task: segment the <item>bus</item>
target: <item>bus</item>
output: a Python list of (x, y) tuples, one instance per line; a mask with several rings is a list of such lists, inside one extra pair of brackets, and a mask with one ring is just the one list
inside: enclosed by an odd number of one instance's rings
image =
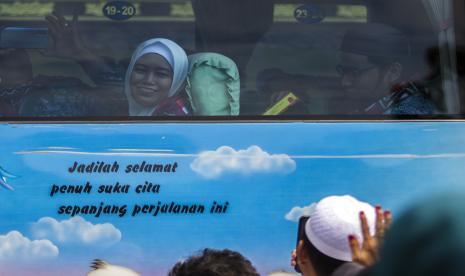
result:
[(175, 263), (206, 248), (235, 250), (248, 258), (262, 276), (280, 271), (294, 273), (289, 254), (295, 248), (298, 218), (309, 214), (320, 199), (332, 195), (348, 195), (393, 210), (394, 216), (419, 198), (447, 190), (463, 188), (465, 177), (464, 73), (465, 69), (465, 4), (458, 0), (251, 0), (181, 0), (83, 1), (9, 0), (0, 2), (0, 263), (0, 275), (86, 275), (96, 259), (126, 267), (142, 275), (166, 275)]

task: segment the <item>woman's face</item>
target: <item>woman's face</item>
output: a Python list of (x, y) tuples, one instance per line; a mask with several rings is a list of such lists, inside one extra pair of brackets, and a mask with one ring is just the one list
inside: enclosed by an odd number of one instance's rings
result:
[(132, 96), (136, 102), (144, 106), (154, 107), (167, 97), (173, 80), (173, 70), (167, 61), (160, 54), (150, 53), (144, 55), (138, 59), (134, 67), (130, 80), (130, 84)]

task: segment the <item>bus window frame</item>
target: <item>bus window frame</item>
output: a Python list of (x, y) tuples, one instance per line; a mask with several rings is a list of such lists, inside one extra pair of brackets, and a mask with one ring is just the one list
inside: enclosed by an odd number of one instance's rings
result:
[(34, 118), (29, 117), (21, 118), (15, 117), (10, 118), (0, 117), (0, 124), (166, 124), (177, 123), (181, 124), (214, 123), (223, 123), (227, 124), (242, 123), (270, 123), (315, 122), (340, 122), (344, 123), (359, 122), (414, 122), (461, 121), (465, 121), (465, 115), (430, 115), (426, 116), (422, 115), (351, 115), (347, 116), (327, 115), (309, 115), (302, 116), (298, 115), (274, 116), (185, 116), (178, 117), (174, 116), (138, 117), (133, 116), (115, 117), (68, 117), (46, 118)]
[[(103, 116), (57, 117), (0, 117), (0, 124), (60, 124), (65, 123), (76, 124), (93, 123), (97, 124), (114, 123), (221, 123), (238, 123), (287, 122), (371, 122), (375, 121), (390, 122), (402, 122), (455, 121), (465, 121), (465, 92), (463, 88), (458, 91), (461, 102), (460, 107), (462, 113), (458, 114), (411, 115), (365, 115), (354, 114), (302, 115), (276, 115), (272, 116), (256, 115), (220, 116), (149, 116), (145, 117), (131, 116)], [(458, 0), (453, 0), (454, 10), (453, 21), (456, 37), (456, 45), (465, 45), (465, 2)], [(311, 3), (322, 3), (329, 4), (336, 3), (341, 4), (345, 3), (353, 5), (362, 4), (366, 4), (366, 0), (316, 0)], [(311, 2), (309, 0), (278, 0), (274, 4), (293, 3)]]

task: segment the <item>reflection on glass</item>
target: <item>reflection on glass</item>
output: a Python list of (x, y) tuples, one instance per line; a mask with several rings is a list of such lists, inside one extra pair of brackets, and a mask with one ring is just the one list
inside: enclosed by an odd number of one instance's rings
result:
[[(199, 116), (296, 115), (311, 119), (313, 115), (326, 115), (343, 119), (369, 115), (392, 116), (412, 115), (431, 116), (444, 114), (457, 115), (464, 109), (461, 103), (463, 65), (459, 58), (463, 47), (457, 44), (452, 7), (453, 1), (432, 0), (403, 3), (399, 1), (369, 1), (363, 6), (358, 1), (329, 4), (288, 3), (284, 1), (180, 0), (168, 3), (164, 1), (131, 1), (131, 17), (106, 16), (107, 2), (74, 2), (28, 1), (0, 3), (0, 28), (15, 27), (19, 30), (1, 36), (0, 63), (0, 117), (91, 117), (104, 118), (134, 116), (150, 117), (195, 115)], [(179, 45), (179, 52), (161, 44), (143, 49), (137, 47), (155, 37), (162, 37)], [(186, 63), (186, 54), (196, 58)], [(284, 101), (292, 94), (292, 103)], [(42, 36), (32, 34), (42, 29)], [(281, 102), (280, 107), (267, 112)], [(117, 7), (110, 12), (119, 13)], [(188, 79), (184, 78), (189, 67)]]

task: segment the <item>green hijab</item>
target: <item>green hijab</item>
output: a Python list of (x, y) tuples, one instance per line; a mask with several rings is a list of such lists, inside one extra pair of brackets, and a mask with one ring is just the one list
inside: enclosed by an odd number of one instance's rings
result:
[(238, 70), (236, 64), (229, 58), (223, 55), (215, 53), (199, 53), (188, 56), (189, 62), (186, 88), (186, 92), (194, 113), (194, 115), (205, 116), (224, 116), (239, 115), (240, 105), (240, 80)]
[(465, 276), (465, 196), (463, 192), (433, 197), (416, 204), (398, 219), (387, 233), (383, 248), (380, 253), (380, 261), (374, 268), (374, 276), (400, 276), (404, 275), (413, 276), (437, 276), (441, 275), (454, 276)]

